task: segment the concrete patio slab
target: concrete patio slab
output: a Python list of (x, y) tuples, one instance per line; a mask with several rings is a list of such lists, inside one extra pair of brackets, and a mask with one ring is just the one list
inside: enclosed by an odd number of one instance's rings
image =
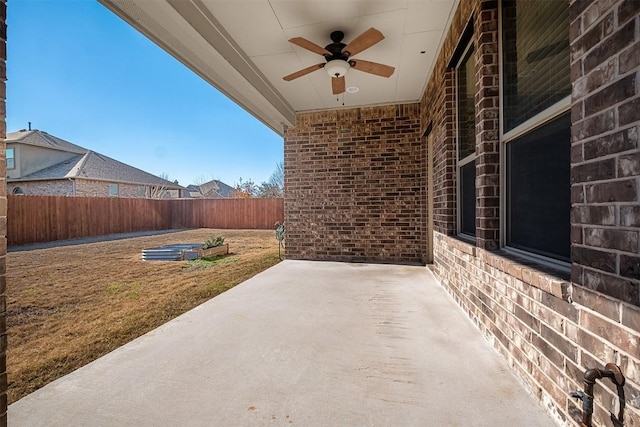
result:
[(554, 426), (554, 422), (528, 393), (425, 267), (296, 261), (285, 261), (125, 346), (23, 398), (9, 407), (10, 426), (290, 426)]

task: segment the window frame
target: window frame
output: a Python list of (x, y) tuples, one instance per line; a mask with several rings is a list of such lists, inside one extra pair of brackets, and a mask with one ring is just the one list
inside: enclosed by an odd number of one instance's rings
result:
[[(503, 27), (503, 0), (499, 0), (498, 5), (498, 55), (499, 87), (499, 123), (500, 193), (499, 220), (500, 234), (500, 248), (507, 253), (531, 260), (539, 264), (557, 269), (569, 273), (571, 269), (571, 263), (513, 247), (507, 245), (508, 228), (508, 193), (507, 188), (508, 184), (507, 163), (507, 144), (516, 140), (528, 133), (550, 123), (561, 115), (568, 113), (571, 109), (571, 95), (569, 95), (506, 132), (504, 130), (505, 117), (504, 104), (504, 88)], [(570, 236), (566, 237), (570, 244)]]
[[(467, 42), (455, 66), (454, 78), (455, 94), (455, 136), (456, 182), (456, 232), (457, 236), (475, 244), (476, 240), (476, 235), (469, 234), (462, 231), (462, 192), (461, 171), (463, 167), (476, 160), (477, 156), (475, 148), (475, 137), (474, 140), (474, 152), (459, 160), (460, 138), (460, 130), (461, 132), (458, 98), (459, 100), (459, 70), (466, 59), (473, 60), (474, 66), (474, 81), (475, 83), (475, 44), (472, 36)], [(476, 93), (474, 84), (474, 128), (476, 119), (475, 110), (475, 97)], [(477, 210), (477, 195), (474, 199), (474, 210)], [(467, 56), (473, 48), (473, 53), (468, 59)], [(474, 216), (474, 221), (477, 220), (477, 211)], [(476, 226), (473, 231), (477, 230)], [(478, 175), (474, 173), (474, 176)]]
[[(108, 186), (108, 193), (109, 197), (119, 197), (119, 184), (117, 183), (109, 183)], [(112, 193), (112, 188), (115, 188), (115, 194)]]
[[(14, 147), (10, 147), (5, 149), (5, 158), (6, 168), (7, 170), (11, 170), (16, 169), (16, 165), (15, 156), (16, 152)], [(12, 160), (12, 166), (9, 166), (9, 161), (10, 157)], [(11, 157), (8, 155), (11, 150), (11, 154), (12, 153)]]

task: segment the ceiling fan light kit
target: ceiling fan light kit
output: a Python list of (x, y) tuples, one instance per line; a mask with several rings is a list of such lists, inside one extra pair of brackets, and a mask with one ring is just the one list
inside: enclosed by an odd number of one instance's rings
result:
[(345, 60), (335, 59), (337, 60), (332, 60), (327, 63), (324, 68), (327, 72), (329, 76), (333, 77), (337, 77), (337, 78), (345, 76), (351, 65)]
[(301, 37), (296, 37), (288, 40), (293, 44), (323, 56), (326, 62), (310, 66), (283, 77), (284, 81), (290, 81), (308, 74), (323, 67), (331, 78), (333, 95), (345, 93), (345, 76), (350, 68), (363, 72), (389, 78), (396, 69), (388, 65), (362, 60), (352, 60), (351, 57), (374, 45), (385, 38), (380, 31), (374, 28), (370, 28), (358, 36), (348, 44), (341, 43), (344, 35), (342, 31), (335, 31), (331, 33), (330, 37), (333, 42), (323, 48), (316, 44)]

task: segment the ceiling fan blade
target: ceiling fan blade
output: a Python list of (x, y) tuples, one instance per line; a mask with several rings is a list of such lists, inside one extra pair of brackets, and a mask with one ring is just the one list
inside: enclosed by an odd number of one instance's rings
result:
[(370, 28), (361, 34), (344, 47), (342, 50), (343, 53), (348, 54), (348, 56), (353, 56), (366, 49), (370, 47), (384, 39), (383, 34), (378, 30), (374, 28)]
[(340, 94), (345, 92), (345, 78), (346, 77), (343, 76), (339, 77), (331, 77), (333, 94), (336, 95)]
[(296, 37), (289, 40), (289, 42), (294, 44), (298, 46), (320, 55), (324, 55), (326, 54), (331, 55), (331, 52), (320, 46), (308, 40), (301, 37)]
[(324, 67), (324, 63), (320, 63), (322, 64), (316, 64), (303, 69), (286, 76), (283, 77), (283, 80), (288, 81), (290, 81), (303, 76)]
[(351, 67), (357, 70), (380, 76), (389, 78), (394, 72), (395, 68), (387, 65), (369, 61), (354, 59), (349, 62), (352, 63)]

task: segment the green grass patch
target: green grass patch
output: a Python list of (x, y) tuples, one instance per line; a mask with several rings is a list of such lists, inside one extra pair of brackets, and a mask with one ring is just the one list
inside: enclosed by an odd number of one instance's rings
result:
[(114, 294), (120, 292), (123, 288), (124, 285), (119, 283), (115, 283), (108, 286), (107, 285), (106, 291), (111, 294)]
[(231, 257), (220, 255), (212, 257), (204, 257), (194, 260), (189, 261), (182, 269), (190, 271), (193, 270), (198, 270), (210, 268), (216, 265), (224, 265), (233, 263), (239, 260), (235, 257)]
[(110, 284), (106, 289), (107, 293), (114, 295), (119, 294), (124, 294), (127, 298), (136, 299), (140, 298), (140, 292), (141, 282), (135, 282), (133, 283), (118, 283)]

